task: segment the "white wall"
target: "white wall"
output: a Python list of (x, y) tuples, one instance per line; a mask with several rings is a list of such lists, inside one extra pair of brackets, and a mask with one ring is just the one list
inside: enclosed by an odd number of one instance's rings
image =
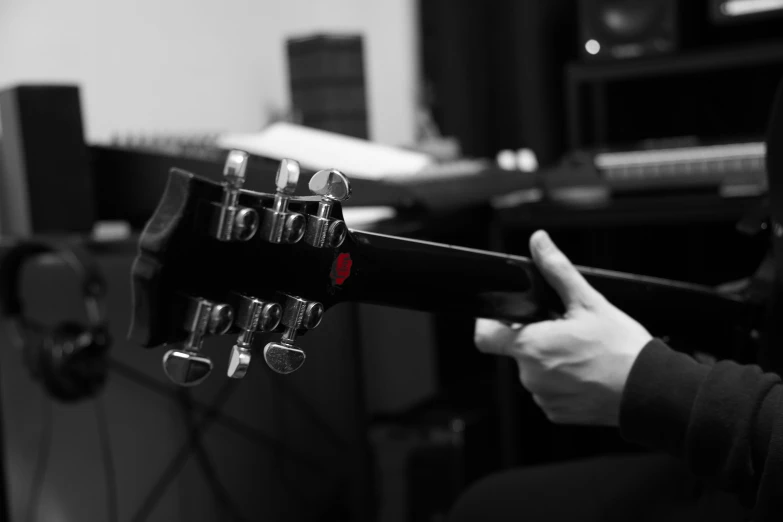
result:
[(255, 131), (266, 122), (267, 108), (287, 108), (289, 99), (285, 38), (319, 32), (359, 32), (364, 34), (371, 136), (382, 143), (409, 144), (414, 137), (414, 105), (417, 82), (415, 0), (61, 0), (0, 0), (0, 87), (23, 82), (76, 82), (81, 86), (87, 136), (93, 143), (106, 140), (116, 133)]

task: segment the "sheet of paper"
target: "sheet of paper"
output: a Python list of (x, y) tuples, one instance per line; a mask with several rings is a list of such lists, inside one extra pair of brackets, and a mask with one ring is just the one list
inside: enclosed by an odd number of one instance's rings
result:
[(363, 229), (370, 228), (374, 225), (380, 222), (392, 219), (398, 214), (393, 207), (381, 206), (372, 206), (370, 207), (345, 207), (342, 209), (345, 222), (349, 228), (362, 230)]
[(325, 131), (279, 121), (256, 133), (233, 133), (222, 135), (218, 140), (218, 145), (223, 148), (235, 148), (247, 151), (252, 154), (277, 159), (290, 158), (298, 161), (303, 168), (317, 170), (328, 168), (335, 168), (354, 178), (375, 179), (391, 179), (410, 176), (435, 163), (434, 158), (426, 154)]

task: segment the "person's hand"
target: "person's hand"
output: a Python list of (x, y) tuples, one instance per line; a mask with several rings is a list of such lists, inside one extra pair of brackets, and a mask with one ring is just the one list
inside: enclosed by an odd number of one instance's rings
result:
[(652, 337), (644, 327), (609, 302), (589, 284), (543, 231), (538, 231), (529, 239), (532, 258), (544, 277), (560, 296), (566, 310), (563, 318), (514, 327), (494, 320), (480, 319), (476, 322), (475, 345), (484, 353), (511, 356), (517, 361), (522, 384), (551, 421), (559, 424), (604, 425), (616, 426), (618, 422), (620, 401), (631, 368), (637, 356)]

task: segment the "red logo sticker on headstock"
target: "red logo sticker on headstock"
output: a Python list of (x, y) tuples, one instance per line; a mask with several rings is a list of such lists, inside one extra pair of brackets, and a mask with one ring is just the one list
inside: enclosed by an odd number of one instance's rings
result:
[(338, 285), (342, 285), (351, 274), (352, 260), (349, 253), (341, 253), (336, 258), (332, 268), (330, 276), (334, 284)]

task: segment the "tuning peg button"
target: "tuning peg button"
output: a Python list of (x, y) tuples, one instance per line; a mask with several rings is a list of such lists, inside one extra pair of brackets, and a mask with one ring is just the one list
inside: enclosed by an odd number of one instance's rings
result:
[(169, 350), (164, 356), (162, 361), (164, 372), (171, 381), (182, 386), (194, 386), (204, 381), (212, 371), (213, 365), (210, 359), (199, 354), (205, 337), (212, 335), (221, 335), (227, 332), (233, 324), (234, 318), (234, 310), (230, 305), (216, 302), (201, 298), (189, 298), (183, 328), (187, 332), (187, 336), (180, 349)]
[(299, 297), (282, 294), (286, 297), (280, 323), (286, 328), (279, 343), (272, 342), (266, 345), (263, 352), (265, 360), (270, 368), (277, 373), (287, 374), (297, 370), (303, 365), (306, 357), (304, 352), (294, 345), (298, 329), (312, 329), (317, 327), (320, 323), (324, 314), (324, 308), (321, 303), (314, 301), (308, 301)]
[(297, 161), (290, 159), (283, 159), (280, 163), (276, 175), (275, 182), (278, 194), (291, 196), (295, 191), (297, 186), (300, 173), (300, 166)]
[(223, 176), (227, 184), (233, 188), (240, 189), (244, 183), (246, 175), (246, 169), (249, 156), (246, 152), (238, 150), (231, 150), (228, 154), (224, 166)]
[(306, 357), (304, 352), (292, 345), (281, 343), (268, 343), (264, 349), (264, 357), (267, 364), (273, 371), (282, 374), (288, 374), (294, 372), (302, 366)]
[(233, 240), (246, 241), (253, 237), (259, 227), (259, 217), (257, 212), (251, 208), (238, 206), (239, 196), (246, 177), (246, 170), (249, 156), (245, 151), (233, 150), (228, 153), (224, 166), (223, 176), (224, 178), (223, 197), (220, 204), (215, 203), (218, 209), (212, 224), (214, 237), (222, 241), (228, 241)]
[(251, 353), (249, 348), (242, 347), (238, 345), (234, 345), (232, 348), (227, 373), (228, 377), (233, 378), (243, 378), (245, 375), (249, 367), (251, 359)]
[(304, 238), (305, 242), (317, 248), (327, 247), (336, 248), (341, 245), (347, 234), (347, 228), (343, 221), (331, 219), (334, 203), (348, 200), (351, 195), (351, 184), (345, 175), (336, 169), (328, 169), (315, 172), (309, 183), (309, 188), (312, 193), (321, 197), (316, 215), (309, 215), (307, 221), (307, 227)]
[(245, 376), (249, 367), (252, 358), (251, 349), (255, 331), (243, 330), (238, 337), (236, 344), (232, 347), (227, 370), (227, 377), (239, 379)]
[(319, 195), (328, 200), (342, 202), (349, 199), (352, 191), (350, 183), (347, 177), (341, 171), (334, 169), (325, 169), (315, 173), (310, 180), (308, 187), (313, 194)]
[(288, 210), (289, 203), (297, 187), (300, 171), (299, 163), (290, 159), (283, 159), (279, 165), (275, 179), (276, 191), (272, 208), (263, 208), (263, 217), (261, 221), (261, 234), (263, 238), (272, 243), (295, 243), (302, 239), (305, 229), (305, 219), (303, 215)]
[(210, 359), (185, 350), (170, 350), (163, 356), (163, 368), (164, 372), (171, 381), (181, 386), (195, 386), (201, 383), (208, 377), (212, 370), (213, 364)]

